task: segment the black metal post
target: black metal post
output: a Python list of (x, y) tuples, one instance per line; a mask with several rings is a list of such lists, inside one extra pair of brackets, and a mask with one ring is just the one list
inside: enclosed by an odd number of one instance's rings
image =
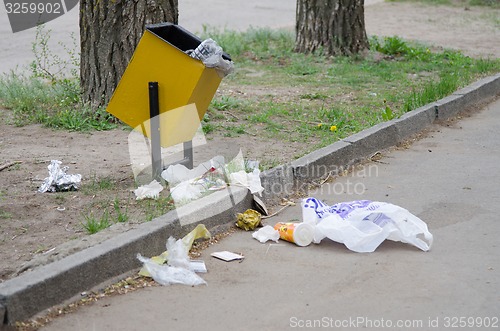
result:
[(160, 182), (162, 169), (161, 154), (160, 132), (159, 103), (158, 82), (148, 82), (149, 94), (150, 118), (150, 133), (151, 149), (152, 171), (152, 179)]
[(190, 141), (183, 142), (184, 156), (184, 164), (187, 168), (192, 169), (193, 169), (194, 164), (193, 159), (193, 144), (191, 139)]

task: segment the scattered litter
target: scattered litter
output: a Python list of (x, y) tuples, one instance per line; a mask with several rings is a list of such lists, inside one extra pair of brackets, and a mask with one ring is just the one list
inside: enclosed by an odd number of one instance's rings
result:
[[(258, 162), (252, 161), (245, 163), (240, 149), (239, 153), (230, 163), (226, 164), (223, 156), (217, 156), (203, 163), (191, 170), (180, 164), (172, 165), (162, 172), (161, 176), (169, 183), (171, 196), (176, 204), (183, 204), (202, 197), (210, 192), (227, 188), (228, 184), (236, 186), (243, 186), (248, 188), (252, 194), (256, 193), (260, 194), (263, 190), (260, 180), (260, 172), (258, 169)], [(257, 166), (257, 168), (252, 168), (248, 165)], [(246, 170), (252, 171), (247, 174)]]
[(204, 261), (202, 260), (191, 260), (189, 263), (189, 269), (195, 272), (196, 273), (207, 273), (207, 269)]
[(204, 262), (199, 260), (189, 260), (188, 253), (196, 239), (204, 238), (206, 239), (210, 238), (210, 233), (203, 224), (198, 224), (194, 229), (181, 239), (175, 240), (172, 236), (168, 239), (166, 244), (167, 250), (158, 256), (154, 256), (148, 259), (137, 253), (137, 258), (144, 264), (143, 268), (139, 271), (139, 275), (149, 277), (153, 277), (154, 280), (163, 285), (178, 284), (193, 285), (207, 284), (202, 278), (195, 274), (197, 272), (206, 272), (206, 267)]
[(217, 252), (211, 253), (211, 256), (225, 261), (228, 262), (235, 260), (243, 260), (244, 258), (244, 256), (240, 254), (233, 253), (228, 251), (220, 251), (222, 252)]
[[(193, 242), (197, 239), (202, 239), (200, 238), (208, 239), (212, 236), (203, 224), (198, 224), (192, 231), (182, 238), (182, 242), (188, 252), (189, 252), (192, 246)], [(150, 259), (154, 262), (160, 265), (166, 263), (169, 257), (168, 249), (158, 256), (154, 256)], [(138, 273), (143, 276), (151, 276), (143, 269)]]
[(255, 195), (253, 195), (253, 198), (256, 211), (260, 212), (263, 215), (269, 215), (268, 209), (267, 208), (263, 201), (258, 197)]
[(193, 271), (184, 268), (172, 266), (164, 265), (159, 265), (149, 259), (145, 258), (138, 254), (137, 257), (144, 265), (144, 267), (148, 272), (154, 280), (160, 284), (165, 286), (173, 284), (180, 284), (193, 286), (207, 284), (204, 280)]
[(260, 170), (256, 168), (252, 172), (248, 173), (243, 170), (230, 174), (229, 178), (232, 185), (238, 186), (242, 186), (248, 188), (252, 194), (261, 194), (264, 189), (261, 185), (260, 176)]
[(337, 242), (345, 244), (348, 249), (357, 252), (372, 252), (386, 239), (412, 244), (424, 251), (428, 251), (432, 245), (433, 237), (429, 231), (426, 223), (405, 209), (389, 203), (364, 200), (340, 203), (328, 206), (318, 199), (312, 197), (303, 200), (302, 205), (303, 221), (314, 226), (314, 242), (318, 243), (325, 237)]
[(66, 209), (64, 206), (62, 207), (57, 207), (56, 210), (59, 211), (65, 211)]
[(259, 226), (261, 226), (261, 214), (258, 212), (252, 209), (248, 209), (243, 213), (238, 213), (237, 215), (237, 219), (236, 226), (247, 231), (252, 230), (253, 230)]
[(202, 61), (205, 65), (207, 67), (216, 69), (220, 77), (224, 77), (231, 73), (234, 69), (234, 65), (232, 61), (227, 60), (223, 58), (223, 50), (215, 41), (210, 38), (208, 38), (201, 43), (196, 49), (187, 51), (191, 57)]
[(51, 160), (50, 166), (48, 164), (49, 177), (45, 178), (44, 181), (38, 190), (39, 193), (50, 192), (77, 190), (81, 182), (81, 175), (77, 174), (69, 175), (65, 172), (70, 168), (66, 166), (62, 168), (60, 166), (62, 162), (57, 160)]
[(188, 169), (188, 168), (181, 164), (170, 165), (167, 169), (162, 172), (161, 177), (167, 181), (172, 187), (182, 182), (188, 181), (195, 178), (200, 177), (205, 174), (208, 170), (213, 169), (218, 169), (224, 165), (224, 156), (217, 156), (205, 162), (192, 169)]
[(163, 187), (158, 181), (154, 180), (152, 182), (146, 185), (143, 185), (134, 190), (134, 194), (136, 195), (136, 200), (141, 200), (146, 198), (157, 199), (159, 198), (159, 194), (163, 189)]
[(138, 253), (137, 258), (143, 263), (145, 268), (154, 280), (162, 285), (179, 284), (191, 285), (192, 286), (206, 284), (204, 280), (196, 274), (192, 267), (199, 267), (199, 263), (191, 264), (188, 255), (188, 251), (182, 241), (182, 239), (176, 240), (171, 236), (167, 241), (167, 250), (169, 253), (167, 264), (159, 265), (154, 260), (142, 257), (142, 255)]
[(280, 235), (279, 231), (278, 231), (271, 226), (270, 225), (266, 225), (253, 233), (252, 237), (258, 240), (259, 242), (264, 243), (270, 240), (277, 242), (279, 241)]
[(199, 165), (195, 169), (190, 169), (180, 164), (172, 165), (162, 172), (161, 176), (169, 183), (171, 196), (177, 204), (188, 202), (202, 197), (204, 193), (217, 190), (223, 189), (227, 187), (222, 169), (224, 165), (224, 157), (217, 156)]
[(295, 243), (297, 245), (302, 247), (307, 246), (313, 242), (314, 236), (314, 226), (310, 224), (306, 223), (300, 223), (290, 222), (286, 223), (280, 222), (274, 226), (274, 229), (278, 231), (280, 238), (289, 242)]

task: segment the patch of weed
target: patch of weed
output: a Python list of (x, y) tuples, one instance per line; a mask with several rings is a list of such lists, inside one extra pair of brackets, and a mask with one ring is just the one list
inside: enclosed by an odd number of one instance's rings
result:
[(111, 226), (112, 224), (109, 217), (109, 213), (107, 209), (105, 209), (102, 215), (99, 217), (94, 216), (92, 210), (89, 214), (83, 215), (84, 221), (82, 224), (83, 228), (87, 231), (88, 234), (94, 234)]

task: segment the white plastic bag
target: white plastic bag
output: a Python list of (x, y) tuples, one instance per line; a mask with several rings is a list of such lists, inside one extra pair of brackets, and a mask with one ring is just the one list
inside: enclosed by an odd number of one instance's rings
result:
[(173, 284), (180, 284), (193, 286), (205, 284), (206, 286), (206, 282), (199, 276), (194, 272), (190, 270), (184, 268), (166, 265), (159, 265), (151, 261), (147, 258), (145, 258), (138, 254), (137, 257), (144, 265), (144, 267), (149, 273), (154, 280), (160, 284), (165, 286)]
[(191, 52), (190, 56), (194, 58), (202, 61), (206, 67), (212, 68), (216, 69), (220, 77), (224, 77), (231, 73), (234, 69), (234, 65), (232, 61), (226, 60), (223, 57), (223, 50), (213, 39), (209, 38), (201, 43), (196, 49)]
[[(175, 240), (173, 237), (169, 237), (166, 244), (168, 254), (167, 265), (156, 263), (150, 259), (142, 257), (139, 253), (137, 257), (144, 265), (145, 269), (154, 280), (162, 285), (179, 284), (191, 285), (192, 286), (206, 284), (204, 280), (195, 273), (193, 269), (197, 264), (191, 264), (188, 255), (188, 248), (182, 239)], [(192, 242), (189, 237), (188, 240)]]
[(325, 205), (322, 201), (314, 198), (303, 199), (302, 205), (303, 221), (315, 225), (314, 243), (318, 243), (326, 237), (336, 242), (343, 243), (351, 250), (357, 252), (372, 252), (386, 239), (411, 244), (427, 252), (431, 247), (433, 240), (433, 236), (428, 230), (426, 223), (405, 209), (395, 205), (387, 203), (364, 200), (340, 203), (330, 206)]
[(215, 156), (215, 157), (207, 161), (200, 164), (193, 169), (189, 169), (181, 164), (170, 165), (168, 168), (161, 173), (161, 177), (167, 181), (171, 186), (175, 186), (179, 183), (193, 179), (201, 176), (211, 169), (213, 168), (215, 169), (223, 167), (225, 163), (225, 160), (223, 156)]

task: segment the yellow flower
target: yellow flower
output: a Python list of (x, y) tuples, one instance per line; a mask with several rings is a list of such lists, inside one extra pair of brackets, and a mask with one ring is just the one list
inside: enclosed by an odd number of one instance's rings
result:
[(317, 128), (321, 128), (323, 124), (322, 123), (318, 123), (317, 126)]
[(332, 125), (329, 130), (332, 132), (335, 132), (337, 130), (337, 126), (336, 125)]

